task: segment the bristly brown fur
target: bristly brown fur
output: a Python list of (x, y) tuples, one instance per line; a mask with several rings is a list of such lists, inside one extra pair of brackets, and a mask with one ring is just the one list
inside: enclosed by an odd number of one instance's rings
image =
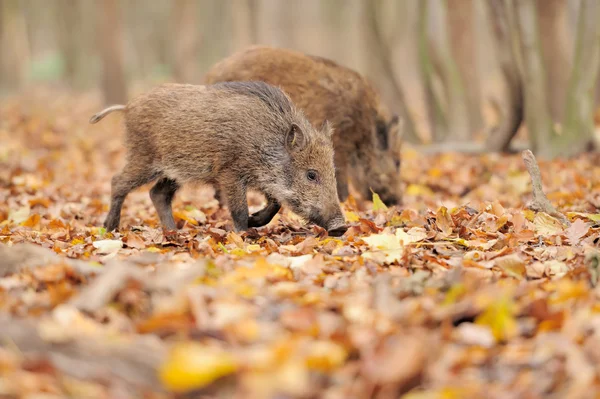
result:
[(280, 87), (305, 114), (314, 126), (319, 127), (326, 121), (330, 122), (334, 130), (335, 163), (338, 194), (342, 201), (347, 198), (349, 179), (364, 198), (370, 198), (372, 189), (388, 204), (401, 203), (400, 164), (400, 142), (398, 118), (389, 111), (369, 81), (356, 72), (325, 58), (313, 56), (290, 50), (263, 46), (253, 46), (232, 55), (216, 64), (204, 77), (206, 84), (228, 81), (262, 81)]
[[(128, 193), (139, 186), (158, 180), (149, 193), (165, 229), (176, 230), (171, 207), (173, 197), (180, 186), (188, 182), (214, 184), (224, 194), (237, 232), (266, 224), (271, 220), (283, 204), (290, 206), (293, 211), (324, 228), (340, 233), (344, 220), (338, 200), (333, 159), (334, 155), (330, 129), (318, 132), (280, 89), (262, 82), (229, 82), (205, 86), (178, 84), (164, 84), (130, 101), (124, 109), (126, 131), (127, 163), (122, 172), (113, 178), (111, 206), (104, 226), (109, 230), (118, 229), (122, 204)], [(246, 192), (251, 188), (266, 195), (269, 204), (255, 215), (248, 215)], [(96, 115), (105, 116), (109, 108)]]

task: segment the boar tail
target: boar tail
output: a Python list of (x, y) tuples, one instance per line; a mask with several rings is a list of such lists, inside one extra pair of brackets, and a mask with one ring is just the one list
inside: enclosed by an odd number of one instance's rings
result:
[(91, 117), (89, 122), (90, 124), (94, 124), (101, 120), (102, 119), (107, 115), (112, 112), (117, 111), (122, 111), (127, 107), (124, 105), (113, 105), (97, 113)]

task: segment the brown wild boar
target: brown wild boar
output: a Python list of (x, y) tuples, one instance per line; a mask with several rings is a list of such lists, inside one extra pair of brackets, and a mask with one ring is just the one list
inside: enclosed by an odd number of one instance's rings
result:
[[(118, 228), (122, 205), (127, 194), (137, 187), (158, 180), (149, 192), (163, 227), (169, 230), (176, 230), (171, 204), (175, 193), (182, 184), (193, 182), (210, 184), (219, 188), (227, 202), (236, 232), (267, 224), (280, 209), (281, 204), (289, 206), (295, 213), (328, 230), (331, 235), (341, 235), (346, 231), (336, 189), (331, 129), (328, 125), (318, 132), (280, 89), (262, 82), (228, 82), (212, 85), (164, 84), (132, 100), (126, 105), (111, 106), (93, 116), (89, 123), (96, 123), (112, 111), (123, 111), (125, 115), (127, 157), (124, 169), (112, 179), (111, 206), (104, 226), (110, 231)], [(251, 189), (262, 192), (268, 200), (266, 207), (253, 215), (249, 215), (246, 194)]]
[(348, 180), (364, 198), (371, 198), (370, 189), (378, 193), (383, 201), (389, 205), (401, 203), (400, 172), (400, 142), (398, 117), (391, 113), (369, 81), (354, 71), (327, 59), (290, 50), (263, 46), (253, 46), (228, 57), (214, 65), (204, 77), (204, 83), (209, 84), (228, 81), (262, 81), (280, 87), (305, 114), (314, 126), (320, 126), (326, 121), (330, 122), (334, 130), (335, 161), (337, 188), (340, 200), (344, 201), (348, 195)]

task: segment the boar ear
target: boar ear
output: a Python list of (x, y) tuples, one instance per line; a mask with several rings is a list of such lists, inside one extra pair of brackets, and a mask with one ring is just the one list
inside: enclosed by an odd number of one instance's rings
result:
[(389, 131), (393, 137), (390, 137), (391, 144), (391, 148), (395, 149), (397, 152), (401, 148), (401, 144), (404, 131), (404, 119), (400, 119), (396, 114), (389, 125), (390, 126)]
[(292, 123), (292, 124), (286, 136), (285, 143), (286, 141), (286, 147), (290, 152), (295, 151), (301, 150), (303, 148), (307, 145), (308, 139), (305, 134), (301, 129), (296, 123)]
[(327, 138), (332, 139), (334, 130), (329, 120), (326, 120), (323, 124), (321, 128), (321, 131), (325, 134)]

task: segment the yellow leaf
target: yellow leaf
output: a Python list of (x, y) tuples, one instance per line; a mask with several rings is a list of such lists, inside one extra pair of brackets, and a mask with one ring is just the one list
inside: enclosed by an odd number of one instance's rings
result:
[(423, 185), (415, 184), (409, 184), (406, 190), (406, 195), (415, 196), (433, 196), (433, 191), (428, 187)]
[(373, 210), (376, 211), (383, 210), (387, 210), (388, 208), (382, 201), (377, 193), (373, 192)]
[(306, 360), (306, 364), (308, 368), (323, 371), (329, 371), (338, 367), (343, 364), (347, 356), (346, 350), (341, 346), (333, 342), (324, 340), (315, 342), (310, 346)]
[(466, 288), (464, 284), (458, 283), (454, 285), (450, 287), (450, 288), (447, 292), (443, 302), (444, 305), (448, 305), (453, 304), (461, 297), (467, 292)]
[(508, 339), (516, 335), (518, 331), (518, 326), (514, 316), (515, 312), (515, 306), (511, 299), (507, 297), (503, 297), (491, 302), (485, 310), (476, 318), (475, 322), (476, 324), (489, 327), (496, 340), (503, 341)]
[(523, 216), (524, 214), (525, 218), (531, 222), (533, 222), (534, 219), (536, 214), (534, 211), (528, 209), (523, 211)]
[(365, 258), (369, 258), (378, 261), (388, 263), (392, 263), (401, 259), (404, 251), (404, 247), (401, 243), (397, 236), (388, 233), (374, 234), (361, 239), (368, 244), (372, 251), (373, 252), (367, 252), (362, 255)]
[(351, 211), (346, 211), (345, 214), (347, 221), (351, 223), (360, 221), (359, 220), (359, 216), (356, 213)]
[(261, 251), (262, 249), (260, 245), (256, 244), (251, 244), (247, 246), (246, 249), (248, 253), (257, 252)]
[(193, 218), (189, 216), (188, 216), (186, 212), (174, 211), (173, 214), (174, 218), (180, 219), (185, 221), (195, 226), (196, 226), (200, 223)]
[(536, 233), (543, 236), (548, 235), (556, 235), (562, 233), (564, 229), (560, 222), (548, 214), (543, 212), (538, 212), (535, 216), (533, 221), (535, 226)]
[(26, 227), (34, 228), (39, 225), (40, 219), (40, 215), (38, 214), (32, 214), (32, 215), (28, 217), (25, 221), (21, 222), (20, 225)]
[(199, 389), (206, 386), (220, 378), (233, 373), (237, 370), (237, 364), (234, 358), (228, 353), (222, 350), (192, 342), (184, 342), (173, 345), (166, 361), (159, 369), (159, 376), (162, 383), (167, 389), (176, 392), (184, 392)]

